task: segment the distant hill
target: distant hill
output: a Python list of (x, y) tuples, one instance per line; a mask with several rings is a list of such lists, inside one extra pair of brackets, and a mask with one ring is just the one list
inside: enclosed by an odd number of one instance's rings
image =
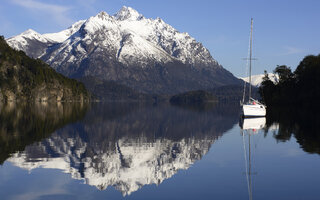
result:
[(84, 77), (77, 79), (82, 82), (91, 93), (94, 96), (92, 97), (94, 100), (105, 101), (154, 101), (152, 95), (145, 94), (137, 91), (125, 85), (119, 84), (114, 81), (109, 81), (90, 76), (88, 77)]
[(216, 97), (209, 92), (201, 90), (197, 90), (199, 91), (193, 91), (187, 92), (172, 96), (170, 99), (170, 103), (175, 104), (196, 104), (208, 102), (213, 102), (217, 101)]
[[(257, 75), (252, 75), (251, 78), (251, 82), (253, 86), (260, 87), (261, 84), (263, 80), (263, 76), (264, 78), (265, 74), (259, 74)], [(275, 83), (279, 80), (279, 79), (278, 75), (277, 75), (273, 73), (268, 73), (269, 79)], [(240, 78), (242, 77), (239, 78), (247, 82), (249, 82), (249, 77)]]
[(89, 100), (89, 94), (83, 84), (73, 79), (67, 78), (57, 72), (42, 61), (38, 59), (33, 59), (29, 57), (22, 51), (18, 51), (11, 48), (5, 41), (4, 37), (0, 36), (0, 101), (32, 100), (33, 101), (82, 101)]

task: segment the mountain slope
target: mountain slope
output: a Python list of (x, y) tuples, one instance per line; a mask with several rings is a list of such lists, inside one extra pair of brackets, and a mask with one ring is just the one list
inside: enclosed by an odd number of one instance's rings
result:
[(4, 100), (7, 101), (23, 100), (44, 101), (81, 101), (89, 99), (89, 95), (83, 84), (75, 80), (67, 78), (56, 72), (46, 64), (39, 60), (32, 59), (25, 55), (25, 53), (21, 51), (17, 51), (11, 48), (6, 42), (3, 37), (0, 37), (0, 101)]
[(113, 81), (102, 80), (94, 77), (86, 76), (88, 77), (83, 77), (79, 79), (78, 80), (83, 83), (88, 90), (93, 94), (93, 98), (102, 101), (148, 101), (150, 102), (155, 100), (153, 96), (154, 95), (143, 94), (145, 93), (140, 93), (127, 86), (118, 84)]
[[(241, 81), (236, 78), (214, 60), (207, 49), (188, 34), (179, 32), (159, 18), (155, 19), (148, 19), (133, 9), (128, 7), (124, 7), (118, 12), (112, 16), (104, 12), (102, 12), (84, 21), (80, 21), (65, 31), (59, 33), (65, 37), (52, 37), (53, 34), (36, 35), (39, 37), (28, 37), (28, 41), (23, 43), (19, 36), (8, 39), (9, 44), (18, 49), (26, 51), (27, 55), (37, 56), (49, 64), (59, 72), (70, 77), (77, 77), (92, 76), (126, 85), (142, 92), (151, 93), (174, 93), (192, 90), (212, 88), (218, 86), (233, 84), (239, 84)], [(37, 51), (34, 49), (41, 49)]]

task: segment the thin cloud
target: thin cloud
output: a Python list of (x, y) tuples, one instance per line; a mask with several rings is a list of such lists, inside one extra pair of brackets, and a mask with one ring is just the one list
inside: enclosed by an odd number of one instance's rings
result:
[(289, 55), (298, 54), (303, 52), (303, 49), (298, 48), (289, 46), (286, 46), (282, 48), (286, 51), (280, 55), (283, 55), (281, 56)]
[(51, 4), (42, 2), (35, 0), (12, 0), (11, 2), (19, 6), (23, 7), (27, 9), (33, 10), (37, 10), (37, 12), (41, 12), (45, 14), (45, 15), (49, 14), (59, 25), (64, 25), (69, 24), (73, 22), (67, 15), (67, 10), (68, 12), (71, 8), (66, 6)]

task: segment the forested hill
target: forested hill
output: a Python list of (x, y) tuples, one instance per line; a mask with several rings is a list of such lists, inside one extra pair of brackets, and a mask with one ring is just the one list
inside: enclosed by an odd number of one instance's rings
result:
[(83, 84), (73, 79), (67, 78), (57, 72), (42, 61), (38, 59), (33, 59), (29, 57), (22, 51), (15, 50), (8, 46), (3, 36), (0, 36), (0, 101), (14, 101), (18, 100), (41, 101), (84, 101), (89, 100), (89, 94)]

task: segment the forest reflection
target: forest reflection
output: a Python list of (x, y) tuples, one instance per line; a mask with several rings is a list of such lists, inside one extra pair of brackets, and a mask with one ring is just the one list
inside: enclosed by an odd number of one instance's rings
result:
[(26, 146), (50, 136), (55, 130), (61, 128), (67, 124), (75, 122), (84, 117), (89, 107), (89, 104), (75, 103), (18, 103), (11, 102), (4, 104), (0, 104), (0, 165), (13, 153), (24, 150)]
[(281, 142), (285, 142), (289, 140), (293, 137), (295, 137), (301, 148), (306, 152), (311, 153), (315, 153), (320, 154), (320, 131), (318, 126), (320, 123), (320, 115), (315, 114), (316, 110), (301, 110), (297, 107), (294, 111), (292, 108), (276, 108), (272, 109), (269, 109), (267, 113), (267, 119), (266, 134), (268, 131), (273, 133), (276, 140)]

